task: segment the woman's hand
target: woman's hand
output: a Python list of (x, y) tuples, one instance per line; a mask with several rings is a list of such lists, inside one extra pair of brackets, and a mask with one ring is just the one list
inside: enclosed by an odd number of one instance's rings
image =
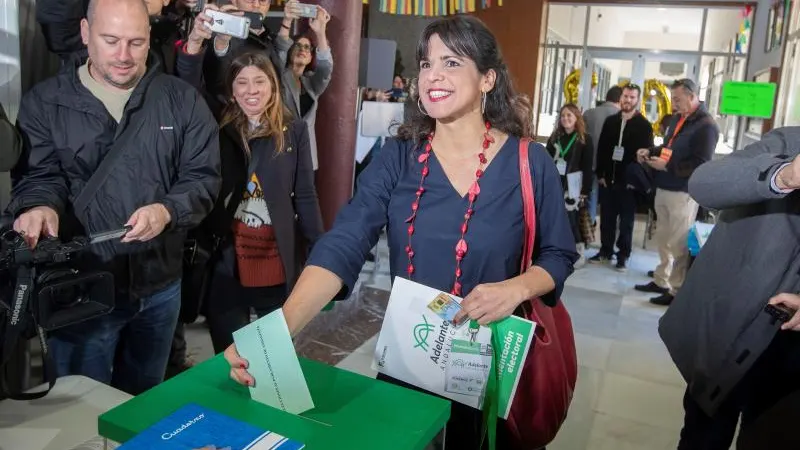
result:
[(325, 9), (318, 5), (317, 9), (317, 13), (316, 18), (309, 19), (309, 28), (314, 31), (317, 36), (324, 36), (326, 32), (327, 23), (329, 22), (331, 17)]
[(224, 352), (224, 356), (231, 367), (230, 372), (230, 377), (238, 383), (249, 386), (254, 386), (255, 381), (251, 375), (246, 370), (249, 365), (248, 362), (239, 355), (237, 350), (235, 344), (231, 344)]
[(467, 317), (478, 321), (479, 325), (484, 325), (501, 320), (511, 315), (518, 306), (527, 299), (524, 288), (512, 279), (498, 283), (492, 283), (477, 285), (461, 303), (462, 308), (455, 318), (455, 322), (459, 323)]
[(284, 8), (284, 18), (283, 23), (291, 26), (291, 22), (300, 18), (298, 12), (299, 6), (297, 5), (298, 1), (296, 0), (290, 0), (285, 3)]

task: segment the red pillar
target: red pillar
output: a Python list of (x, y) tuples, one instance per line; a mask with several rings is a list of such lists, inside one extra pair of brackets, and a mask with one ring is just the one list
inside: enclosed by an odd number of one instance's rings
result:
[(323, 218), (326, 229), (330, 229), (340, 208), (348, 202), (352, 195), (355, 165), (356, 118), (359, 60), (362, 18), (362, 2), (355, 0), (306, 0), (306, 2), (321, 5), (332, 16), (327, 28), (327, 37), (332, 50), (334, 61), (334, 68), (330, 84), (320, 99), (316, 121), (316, 137), (318, 149), (318, 167), (316, 183)]

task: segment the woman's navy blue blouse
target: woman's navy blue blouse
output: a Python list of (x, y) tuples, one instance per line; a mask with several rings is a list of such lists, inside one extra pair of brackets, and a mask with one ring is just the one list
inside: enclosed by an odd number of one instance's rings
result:
[[(314, 246), (307, 264), (326, 268), (341, 278), (349, 292), (357, 280), (368, 253), (378, 241), (382, 227), (387, 226), (391, 275), (407, 278), (408, 259), (404, 248), (408, 245), (407, 219), (411, 214), (411, 206), (416, 197), (423, 165), (417, 159), (421, 150), (411, 142), (390, 139), (360, 176), (355, 196), (339, 213), (333, 227)], [(462, 262), (462, 293), (465, 297), (476, 285), (503, 281), (519, 275), (524, 229), (523, 208), (519, 174), (519, 138), (509, 137), (486, 170), (480, 181), (480, 190), (466, 236), (468, 250)], [(431, 157), (411, 243), (415, 253), (413, 281), (447, 292), (451, 291), (455, 278), (455, 250), (469, 200), (459, 195), (446, 176), (434, 153)], [(529, 158), (535, 193), (537, 222), (534, 264), (546, 270), (555, 281), (556, 289), (541, 299), (552, 306), (560, 294), (578, 256), (564, 206), (562, 185), (555, 165), (542, 145), (534, 143), (530, 145)]]

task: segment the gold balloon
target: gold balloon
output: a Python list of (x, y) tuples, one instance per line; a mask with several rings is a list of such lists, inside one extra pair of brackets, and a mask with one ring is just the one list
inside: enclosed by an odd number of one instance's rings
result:
[[(671, 101), (667, 91), (667, 86), (663, 83), (655, 79), (650, 79), (645, 81), (644, 85), (642, 88), (640, 109), (646, 117), (649, 111), (647, 109), (648, 104), (646, 100), (650, 97), (650, 92), (655, 92), (656, 105), (657, 111), (657, 119), (652, 125), (655, 136), (662, 136), (661, 131), (661, 124), (664, 118), (672, 113)], [(630, 83), (626, 80), (618, 83), (618, 86), (624, 87)]]
[[(563, 91), (566, 103), (577, 104), (579, 99), (579, 93), (581, 73), (581, 69), (575, 69), (566, 77), (563, 86)], [(596, 72), (592, 72), (592, 78), (591, 85), (594, 89), (598, 84), (598, 76)]]

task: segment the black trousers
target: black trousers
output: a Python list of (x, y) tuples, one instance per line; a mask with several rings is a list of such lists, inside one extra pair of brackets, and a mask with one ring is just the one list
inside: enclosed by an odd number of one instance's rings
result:
[(261, 317), (281, 308), (288, 296), (286, 285), (270, 287), (243, 287), (238, 279), (219, 271), (213, 274), (208, 299), (208, 309), (206, 318), (213, 347), (215, 353), (220, 353), (233, 343), (233, 332), (250, 323), (251, 308)]
[[(600, 187), (599, 193), (601, 213), (601, 248), (600, 252), (603, 256), (610, 257), (614, 255), (615, 238), (618, 251), (617, 256), (626, 260), (631, 256), (634, 223), (636, 207), (636, 199), (633, 191), (628, 189), (623, 185), (619, 184), (611, 187)], [(619, 233), (617, 238), (617, 223), (619, 219)]]
[[(782, 399), (798, 389), (800, 377), (800, 332), (790, 331), (781, 331), (743, 379), (734, 389), (713, 417), (707, 415), (690, 396), (688, 390), (684, 397), (685, 417), (678, 450), (728, 450), (732, 443), (738, 421), (741, 415), (740, 443), (742, 436), (748, 436), (752, 425)], [(779, 434), (793, 434), (790, 430), (780, 429), (776, 426), (771, 432)]]

